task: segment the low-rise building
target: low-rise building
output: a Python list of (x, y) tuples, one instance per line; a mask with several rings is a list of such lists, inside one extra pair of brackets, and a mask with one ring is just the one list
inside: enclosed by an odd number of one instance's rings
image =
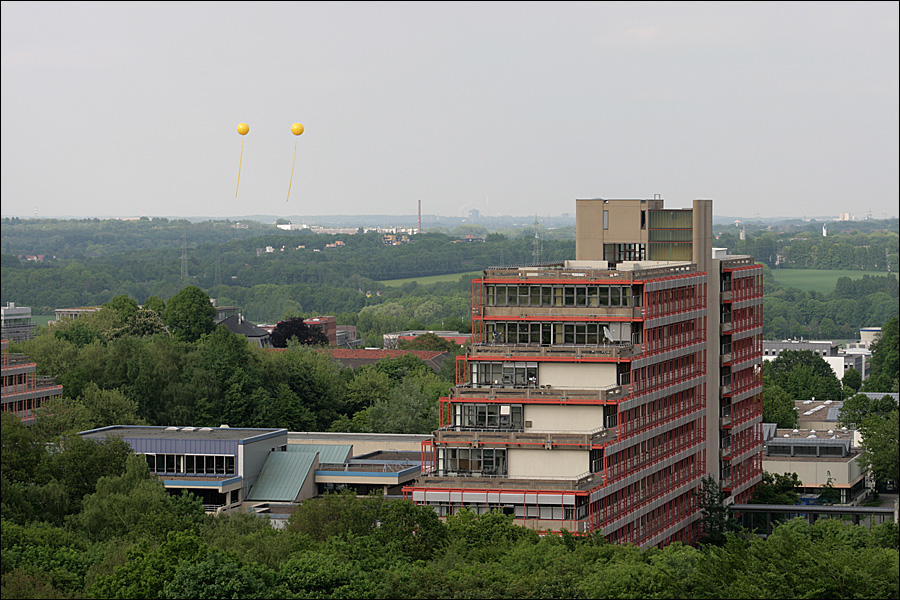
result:
[(122, 438), (135, 452), (146, 458), (150, 471), (158, 476), (171, 494), (187, 490), (201, 498), (208, 512), (226, 512), (237, 509), (247, 497), (259, 478), (264, 465), (272, 452), (284, 450), (287, 444), (287, 430), (216, 427), (175, 427), (118, 425), (81, 432), (82, 438), (102, 440), (114, 436)]
[(764, 424), (763, 430), (765, 450), (762, 462), (762, 470), (775, 474), (785, 474), (796, 473), (802, 482), (802, 487), (796, 491), (802, 494), (820, 494), (823, 488), (830, 483), (840, 494), (840, 504), (858, 504), (865, 500), (874, 484), (859, 461), (861, 454), (859, 447), (854, 444), (854, 432), (841, 429), (832, 429), (824, 431), (809, 429), (777, 429), (775, 424)]
[(55, 309), (55, 321), (61, 321), (67, 318), (78, 318), (86, 314), (97, 312), (103, 307), (99, 306), (89, 306), (87, 307), (61, 308)]
[(394, 349), (399, 348), (400, 341), (410, 341), (421, 335), (428, 334), (432, 334), (462, 346), (468, 343), (472, 340), (472, 334), (455, 331), (415, 330), (404, 331), (388, 333), (383, 335), (384, 344), (384, 348), (389, 349)]

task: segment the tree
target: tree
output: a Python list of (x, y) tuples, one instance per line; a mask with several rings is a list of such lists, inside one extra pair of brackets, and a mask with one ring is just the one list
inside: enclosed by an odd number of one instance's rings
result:
[(844, 398), (849, 397), (857, 393), (862, 385), (862, 375), (855, 369), (851, 368), (846, 371), (842, 381), (844, 392)]
[(375, 533), (377, 538), (384, 544), (393, 546), (412, 560), (429, 559), (447, 542), (447, 532), (446, 527), (431, 507), (419, 506), (408, 500), (390, 500), (383, 503), (380, 508), (379, 519), (380, 524)]
[(288, 521), (287, 530), (294, 533), (304, 534), (317, 541), (323, 541), (334, 536), (341, 537), (367, 535), (374, 530), (380, 509), (380, 504), (386, 500), (380, 496), (357, 497), (356, 493), (350, 490), (346, 490), (336, 493), (328, 493), (322, 496), (308, 500), (300, 504)]
[(142, 308), (145, 310), (151, 310), (155, 312), (161, 316), (165, 309), (165, 302), (161, 299), (156, 296), (150, 296), (144, 303)]
[(433, 333), (429, 332), (417, 336), (410, 340), (400, 340), (398, 345), (400, 349), (407, 350), (420, 350), (449, 352), (458, 352), (460, 348), (459, 344), (441, 337)]
[(166, 327), (157, 311), (148, 309), (139, 309), (134, 315), (129, 318), (122, 330), (122, 335), (141, 337), (149, 337), (158, 334), (167, 332)]
[(438, 408), (437, 397), (429, 393), (428, 384), (439, 379), (432, 373), (411, 376), (392, 389), (387, 400), (380, 400), (367, 410), (367, 415), (374, 432), (385, 433), (418, 434), (428, 433), (437, 428), (438, 416)]
[(271, 341), (274, 348), (287, 348), (289, 340), (295, 340), (297, 344), (306, 345), (328, 345), (328, 338), (319, 326), (306, 324), (302, 318), (298, 317), (292, 317), (277, 324), (271, 335)]
[(138, 406), (137, 402), (126, 397), (119, 389), (102, 390), (91, 381), (83, 391), (78, 400), (87, 408), (91, 428), (96, 428), (114, 425), (144, 425), (144, 421), (138, 417), (137, 412)]
[(210, 551), (204, 560), (196, 563), (184, 562), (179, 564), (173, 578), (165, 585), (164, 592), (167, 598), (228, 599), (261, 598), (288, 598), (288, 590), (283, 586), (273, 586), (276, 576), (272, 570), (254, 563), (242, 564), (229, 556), (217, 551)]
[(793, 505), (799, 503), (799, 495), (795, 489), (803, 485), (796, 473), (782, 474), (763, 471), (762, 480), (754, 489), (749, 503), (757, 504)]
[(709, 474), (702, 479), (700, 489), (694, 493), (699, 499), (701, 510), (701, 534), (700, 543), (718, 546), (723, 546), (727, 539), (727, 534), (741, 530), (740, 525), (723, 502), (729, 495), (722, 490), (718, 482)]
[[(893, 316), (882, 328), (881, 334), (872, 345), (872, 356), (870, 362), (870, 374), (864, 385), (864, 391), (881, 392), (898, 391), (898, 371), (900, 371), (900, 334), (898, 330), (900, 326), (900, 318)], [(894, 302), (896, 306), (896, 298)]]
[(164, 538), (169, 531), (197, 530), (204, 516), (203, 508), (200, 500), (191, 494), (172, 496), (165, 489), (161, 481), (149, 472), (146, 461), (142, 456), (131, 454), (127, 459), (124, 473), (100, 478), (97, 482), (95, 492), (85, 497), (83, 512), (68, 519), (93, 539), (102, 540), (116, 537), (153, 538)]
[(797, 421), (797, 414), (794, 403), (793, 398), (788, 394), (778, 385), (772, 384), (763, 386), (763, 421), (769, 423), (776, 423), (779, 428), (795, 428)]
[(832, 482), (832, 478), (829, 477), (825, 485), (824, 485), (819, 493), (819, 498), (822, 503), (831, 504), (839, 503), (841, 500), (841, 491), (834, 487)]
[(842, 399), (842, 392), (840, 382), (831, 367), (823, 358), (808, 350), (795, 351), (787, 350), (780, 353), (778, 357), (772, 361), (764, 361), (763, 368), (763, 380), (766, 385), (778, 385), (794, 400), (812, 398), (838, 400)]
[(860, 429), (862, 430), (864, 451), (861, 461), (864, 466), (869, 468), (874, 476), (877, 483), (900, 482), (900, 455), (898, 455), (898, 444), (900, 444), (900, 409), (895, 408), (890, 414), (884, 417), (872, 416), (865, 420)]
[(169, 299), (162, 316), (163, 321), (177, 338), (184, 341), (193, 342), (197, 340), (204, 334), (212, 332), (215, 328), (216, 309), (211, 303), (209, 296), (199, 288), (195, 286), (188, 286), (179, 291), (176, 295)]
[(897, 408), (897, 405), (891, 397), (887, 395), (880, 398), (871, 398), (867, 395), (862, 393), (854, 395), (843, 402), (838, 414), (841, 423), (848, 427), (854, 426), (861, 427), (869, 418), (874, 417), (882, 418), (886, 417)]
[(372, 406), (378, 402), (388, 400), (391, 388), (391, 381), (388, 375), (370, 365), (364, 365), (355, 371), (352, 380), (347, 383), (345, 395), (348, 411), (353, 413)]
[(116, 312), (122, 322), (126, 321), (137, 313), (139, 307), (136, 301), (130, 296), (126, 294), (122, 294), (115, 297), (104, 305), (102, 305)]

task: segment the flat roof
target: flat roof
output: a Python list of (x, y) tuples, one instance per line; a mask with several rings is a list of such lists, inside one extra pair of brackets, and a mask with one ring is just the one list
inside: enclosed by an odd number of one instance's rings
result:
[(240, 440), (248, 440), (259, 437), (268, 437), (282, 433), (287, 435), (287, 429), (261, 428), (250, 428), (170, 426), (125, 426), (118, 425), (85, 431), (78, 433), (84, 438), (103, 439), (109, 436), (120, 436), (124, 438), (161, 439), (187, 439)]
[(318, 441), (333, 444), (340, 443), (353, 444), (354, 442), (385, 441), (422, 441), (434, 439), (431, 434), (395, 434), (373, 433), (353, 433), (331, 432), (288, 432), (288, 443), (308, 443), (314, 441)]

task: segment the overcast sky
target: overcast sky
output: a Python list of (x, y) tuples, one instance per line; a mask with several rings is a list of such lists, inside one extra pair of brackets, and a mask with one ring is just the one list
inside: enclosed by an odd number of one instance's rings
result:
[[(575, 210), (575, 198), (665, 198), (668, 208), (689, 207), (693, 198), (713, 198), (715, 215), (748, 217), (891, 216), (898, 215), (898, 2), (429, 3), (82, 3), (2, 2), (2, 215), (7, 216), (200, 216), (366, 214), (415, 214), (420, 199), (423, 213), (461, 217), (474, 207), (484, 215), (557, 215)], [(287, 198), (295, 141), (298, 151), (289, 202)], [(243, 139), (235, 130), (241, 121), (252, 128)], [(304, 124), (303, 136), (291, 135), (293, 122)], [(237, 199), (235, 195), (242, 139), (243, 157)]]

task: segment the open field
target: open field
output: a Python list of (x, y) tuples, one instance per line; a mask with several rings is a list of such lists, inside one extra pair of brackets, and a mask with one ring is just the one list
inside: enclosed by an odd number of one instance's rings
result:
[(458, 281), (460, 277), (465, 276), (475, 277), (480, 276), (481, 271), (468, 272), (430, 276), (410, 278), (390, 280), (381, 281), (385, 286), (397, 287), (409, 282), (415, 281), (420, 285), (426, 285), (439, 282)]
[(827, 294), (834, 291), (837, 280), (841, 277), (848, 277), (852, 279), (861, 279), (863, 275), (878, 276), (883, 276), (888, 273), (881, 271), (855, 271), (833, 270), (797, 269), (776, 269), (771, 272), (775, 280), (783, 286), (798, 288), (805, 291), (814, 291)]

